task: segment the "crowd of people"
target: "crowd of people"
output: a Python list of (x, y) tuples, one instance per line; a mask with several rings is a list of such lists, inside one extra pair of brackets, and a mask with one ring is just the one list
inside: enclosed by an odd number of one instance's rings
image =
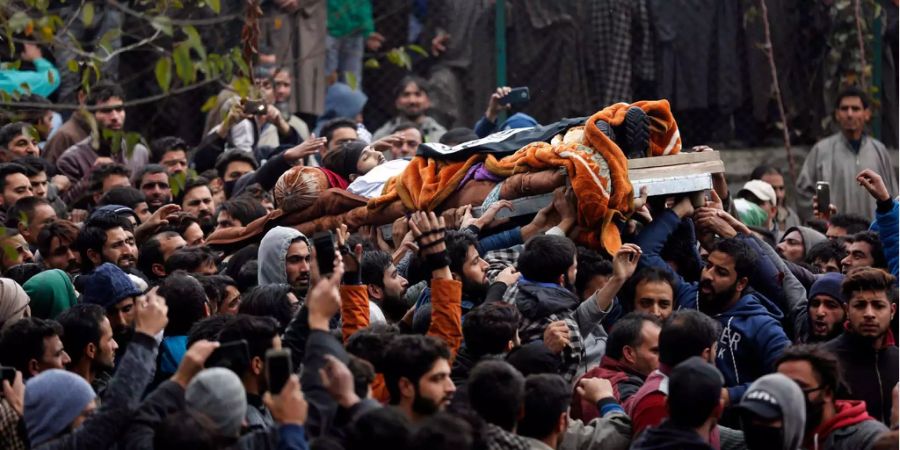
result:
[[(619, 224), (623, 243), (617, 250), (579, 246), (579, 205), (571, 188), (558, 188), (549, 204), (533, 215), (498, 218), (511, 202), (497, 199), (475, 218), (471, 204), (441, 213), (414, 211), (391, 224), (391, 234), (373, 226), (332, 229), (330, 247), (288, 225), (267, 228), (258, 242), (240, 247), (207, 244), (207, 239), (263, 221), (303, 202), (286, 193), (286, 184), (314, 183), (312, 179), (291, 180), (297, 167), (315, 168), (328, 185), (369, 199), (380, 196), (391, 178), (405, 171), (423, 143), (460, 144), (506, 130), (539, 125), (532, 117), (517, 113), (502, 121), (508, 86), (493, 92), (483, 118), (471, 128), (446, 128), (430, 115), (429, 83), (412, 76), (396, 88), (396, 116), (371, 134), (361, 122), (363, 95), (339, 82), (329, 88), (324, 117), (310, 125), (288, 111), (292, 79), (282, 66), (258, 64), (252, 77), (261, 102), (250, 102), (226, 88), (209, 116), (203, 141), (194, 148), (175, 136), (152, 136), (147, 145), (125, 138), (125, 95), (115, 83), (100, 82), (83, 96), (83, 106), (62, 122), (53, 107), (12, 109), (0, 131), (0, 210), (4, 226), (0, 241), (0, 359), (3, 393), (0, 403), (0, 447), (14, 449), (491, 449), (843, 449), (896, 448), (898, 412), (897, 283), (899, 254), (897, 177), (885, 146), (865, 133), (870, 108), (865, 93), (851, 88), (838, 95), (834, 114), (841, 131), (815, 145), (796, 182), (801, 204), (816, 211), (809, 218), (788, 206), (784, 177), (778, 168), (761, 165), (734, 195), (723, 173), (712, 174), (712, 191), (641, 199), (634, 215)], [(349, 39), (336, 29), (334, 46), (378, 45), (379, 36), (369, 29)], [(817, 181), (830, 183), (829, 205), (816, 205)], [(40, 50), (28, 49), (38, 71), (42, 70)]]

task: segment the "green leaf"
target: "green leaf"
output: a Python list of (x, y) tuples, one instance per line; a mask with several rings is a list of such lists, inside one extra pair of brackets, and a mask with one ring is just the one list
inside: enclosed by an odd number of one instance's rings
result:
[(82, 13), (81, 18), (83, 23), (86, 28), (90, 28), (93, 23), (94, 17), (94, 6), (92, 2), (86, 2), (82, 7)]
[(72, 59), (70, 59), (67, 63), (68, 70), (73, 73), (77, 73), (79, 70), (79, 66), (76, 60)]
[(6, 21), (6, 25), (12, 32), (16, 33), (20, 33), (25, 30), (25, 29), (31, 21), (31, 18), (23, 11), (17, 11)]
[(379, 61), (375, 58), (370, 58), (365, 61), (364, 66), (365, 68), (372, 69), (379, 69), (380, 65)]
[(401, 48), (396, 48), (389, 51), (386, 55), (388, 61), (393, 64), (399, 67), (402, 67), (407, 69), (411, 69), (411, 59), (409, 55)]
[(249, 67), (243, 57), (242, 53), (239, 48), (236, 47), (231, 50), (231, 57), (232, 61), (236, 64), (239, 70), (241, 75), (248, 77), (252, 75), (249, 70)]
[(112, 41), (119, 38), (122, 34), (121, 29), (115, 28), (107, 31), (103, 34), (99, 41), (99, 46), (105, 50), (110, 55), (113, 51), (115, 46), (113, 45)]
[(248, 97), (252, 84), (249, 78), (245, 77), (237, 77), (232, 84), (235, 90), (242, 98)]
[(357, 77), (355, 73), (351, 71), (345, 71), (344, 74), (347, 85), (353, 90), (358, 90), (358, 81)]
[(201, 112), (207, 113), (208, 112), (212, 110), (216, 105), (218, 101), (218, 96), (215, 95), (208, 98), (201, 107)]
[(186, 44), (182, 43), (175, 46), (173, 53), (173, 57), (175, 64), (176, 73), (181, 81), (186, 85), (193, 82), (196, 74), (190, 56), (190, 49)]
[(126, 144), (125, 153), (126, 157), (130, 158), (133, 154), (135, 146), (140, 142), (142, 138), (140, 134), (136, 132), (129, 132), (125, 134), (125, 146)]
[(170, 37), (173, 35), (173, 29), (171, 19), (165, 16), (155, 16), (150, 22), (151, 26), (155, 29), (160, 31), (166, 35)]
[(422, 56), (427, 58), (429, 56), (425, 49), (420, 46), (421, 45), (412, 44), (407, 46), (408, 49), (412, 51), (421, 55)]
[(208, 0), (208, 4), (211, 9), (216, 13), (219, 14), (221, 10), (221, 7), (220, 0)]
[(171, 69), (172, 61), (170, 57), (166, 56), (157, 61), (155, 68), (155, 75), (158, 84), (165, 94), (169, 91), (171, 83)]

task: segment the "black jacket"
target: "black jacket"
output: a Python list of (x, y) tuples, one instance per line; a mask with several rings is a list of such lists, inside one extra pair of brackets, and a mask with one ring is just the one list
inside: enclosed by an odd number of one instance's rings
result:
[(842, 399), (861, 400), (865, 401), (869, 415), (883, 423), (888, 424), (891, 416), (891, 393), (893, 388), (898, 382), (898, 349), (895, 345), (876, 350), (872, 346), (872, 341), (849, 332), (845, 333), (824, 345), (826, 348), (835, 353), (840, 362), (844, 381), (849, 389), (838, 389), (837, 398)]
[(657, 427), (652, 427), (645, 430), (631, 446), (631, 450), (710, 450), (713, 448), (706, 442), (693, 430), (679, 427), (666, 420)]

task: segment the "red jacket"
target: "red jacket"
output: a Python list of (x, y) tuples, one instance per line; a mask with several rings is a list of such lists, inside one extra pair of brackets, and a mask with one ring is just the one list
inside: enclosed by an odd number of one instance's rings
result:
[[(588, 371), (580, 378), (603, 378), (609, 380), (612, 386), (615, 399), (621, 404), (637, 392), (644, 382), (644, 376), (634, 371), (624, 363), (607, 356), (603, 356), (599, 366)], [(581, 420), (586, 423), (600, 416), (596, 406), (583, 399), (576, 391), (573, 396), (572, 405), (570, 413), (573, 418)]]

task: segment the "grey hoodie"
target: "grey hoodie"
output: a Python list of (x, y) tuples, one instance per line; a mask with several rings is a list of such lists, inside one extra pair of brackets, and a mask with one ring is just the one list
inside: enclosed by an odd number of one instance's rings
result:
[(268, 231), (263, 238), (259, 246), (258, 257), (258, 285), (284, 283), (289, 283), (287, 279), (285, 259), (287, 254), (288, 249), (292, 243), (298, 239), (301, 239), (309, 245), (308, 239), (301, 233), (297, 229), (279, 226)]
[(806, 412), (804, 396), (798, 385), (791, 379), (779, 373), (773, 373), (761, 377), (751, 384), (744, 396), (744, 400), (754, 391), (762, 391), (772, 396), (781, 409), (783, 428), (783, 440), (780, 447), (772, 446), (773, 449), (794, 450), (801, 448), (804, 436)]
[(803, 254), (804, 260), (810, 249), (815, 245), (826, 240), (826, 236), (811, 228), (802, 226), (788, 228), (782, 236), (785, 236), (792, 231), (796, 230), (800, 233), (803, 239), (804, 252)]

